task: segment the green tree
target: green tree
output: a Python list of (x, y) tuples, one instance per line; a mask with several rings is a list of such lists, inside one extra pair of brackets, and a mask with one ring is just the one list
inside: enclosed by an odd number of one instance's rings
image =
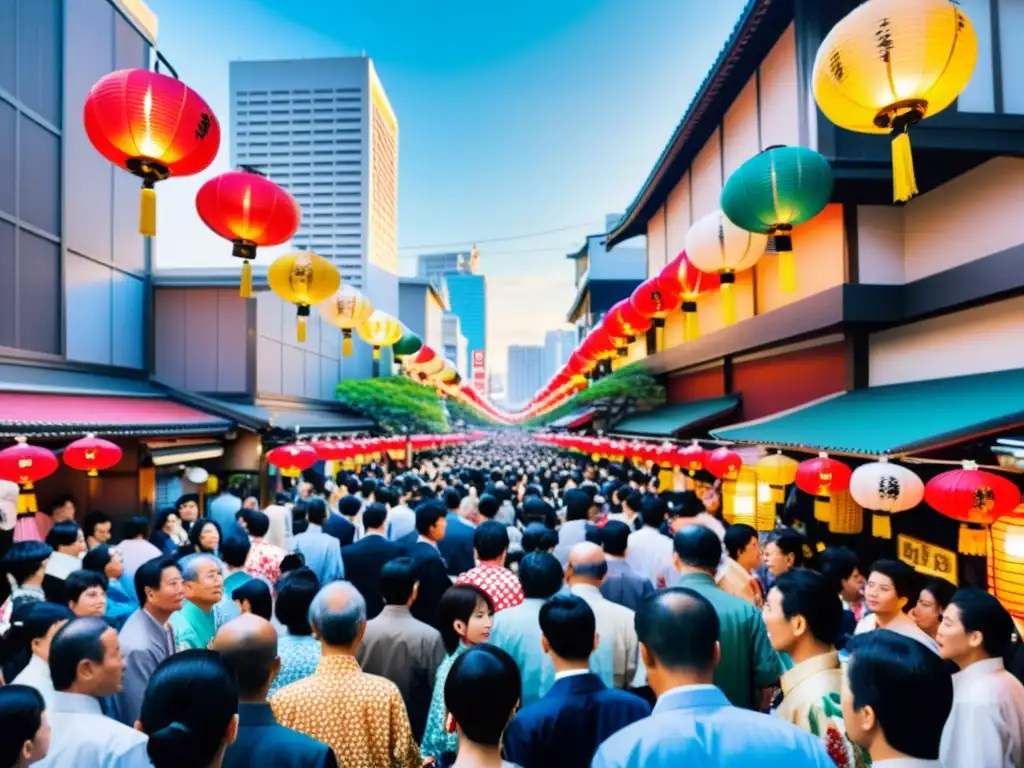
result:
[(423, 386), (404, 377), (393, 376), (371, 379), (346, 379), (336, 386), (336, 399), (355, 411), (375, 421), (385, 430), (392, 433), (420, 433), (441, 434), (450, 432), (451, 428), (440, 399), (432, 387)]
[(525, 426), (543, 426), (584, 407), (596, 407), (607, 413), (610, 422), (617, 421), (633, 410), (653, 408), (665, 403), (666, 393), (664, 386), (640, 363), (632, 363), (594, 382), (586, 389), (578, 393), (563, 405), (550, 412), (529, 421)]

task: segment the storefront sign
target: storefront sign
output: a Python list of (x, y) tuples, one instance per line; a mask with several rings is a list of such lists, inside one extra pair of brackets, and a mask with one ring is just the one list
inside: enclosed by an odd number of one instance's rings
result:
[(927, 575), (944, 579), (954, 585), (958, 585), (957, 560), (956, 552), (938, 547), (934, 545), (899, 533), (898, 538), (898, 555), (900, 560), (912, 566), (919, 572)]
[(485, 351), (479, 350), (473, 350), (471, 357), (471, 365), (472, 383), (475, 389), (481, 394), (485, 394), (486, 382)]

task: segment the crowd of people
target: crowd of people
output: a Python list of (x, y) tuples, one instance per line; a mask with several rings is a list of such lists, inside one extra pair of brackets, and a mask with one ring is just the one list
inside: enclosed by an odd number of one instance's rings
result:
[(898, 559), (865, 564), (845, 546), (815, 551), (799, 531), (781, 524), (770, 534), (722, 521), (720, 491), (713, 477), (678, 478), (669, 489), (644, 468), (565, 455), (512, 431), (415, 459), (411, 467), (385, 460), (327, 477), (313, 470), (264, 508), (231, 486), (205, 504), (189, 494), (155, 516), (124, 519), (115, 544), (111, 518), (97, 511), (78, 519), (72, 499), (62, 499), (3, 543), (0, 636), (0, 768), (35, 765), (59, 768), (240, 768), (257, 765), (303, 768), (417, 768), (428, 765), (462, 768), (656, 768), (678, 766), (821, 768), (1019, 768), (1024, 765), (1024, 687), (1018, 678), (1022, 656), (1011, 615), (984, 589), (927, 581)]

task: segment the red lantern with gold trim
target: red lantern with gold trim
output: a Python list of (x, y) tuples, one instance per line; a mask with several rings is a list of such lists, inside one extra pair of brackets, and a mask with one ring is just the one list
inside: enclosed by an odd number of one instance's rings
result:
[(62, 457), (64, 464), (73, 469), (86, 472), (88, 479), (88, 489), (90, 497), (94, 497), (98, 495), (100, 489), (99, 482), (99, 472), (113, 467), (122, 459), (122, 449), (112, 442), (98, 437), (92, 434), (88, 434), (84, 437), (71, 443), (63, 450)]
[(656, 351), (663, 347), (663, 331), (666, 317), (678, 310), (682, 301), (681, 286), (677, 278), (668, 276), (664, 272), (645, 281), (635, 289), (629, 300), (632, 308), (643, 317), (651, 320), (655, 329)]
[(195, 201), (196, 209), (203, 222), (218, 235), (233, 242), (232, 255), (243, 260), (240, 294), (243, 298), (251, 298), (252, 286), (251, 259), (255, 258), (257, 247), (279, 245), (287, 242), (296, 232), (300, 224), (301, 212), (297, 202), (287, 191), (255, 170), (246, 166), (240, 170), (223, 173), (205, 182), (197, 193)]
[(817, 520), (827, 522), (832, 518), (831, 497), (835, 494), (849, 489), (852, 470), (844, 463), (829, 457), (827, 453), (821, 452), (818, 457), (799, 463), (794, 481), (798, 488), (815, 497), (814, 515)]
[(924, 500), (931, 507), (945, 516), (961, 522), (958, 545), (959, 553), (967, 555), (985, 556), (987, 547), (987, 536), (986, 527), (1000, 518), (1012, 514), (1021, 501), (1021, 493), (1015, 484), (1004, 477), (978, 469), (975, 463), (965, 462), (963, 468), (940, 473), (926, 483)]
[(677, 465), (686, 471), (690, 477), (694, 477), (696, 473), (704, 468), (708, 459), (708, 452), (695, 440), (689, 445), (679, 448), (676, 452), (676, 460)]
[(684, 250), (677, 257), (666, 266), (665, 270), (675, 269), (681, 287), (682, 307), (684, 314), (684, 341), (691, 341), (700, 337), (700, 331), (697, 310), (697, 299), (702, 293), (718, 290), (720, 286), (720, 275), (703, 272), (695, 267), (689, 260)]
[(268, 463), (278, 468), (284, 477), (299, 477), (303, 471), (310, 468), (318, 461), (319, 457), (316, 449), (306, 443), (294, 443), (275, 448), (267, 454), (266, 459)]
[(629, 299), (624, 299), (616, 304), (609, 310), (602, 323), (602, 327), (608, 336), (616, 340), (616, 346), (620, 356), (627, 354), (628, 344), (633, 343), (637, 337), (646, 332), (651, 326), (651, 321), (644, 317), (631, 306)]
[(18, 484), (21, 489), (18, 501), (18, 516), (37, 512), (38, 508), (34, 491), (34, 484), (54, 473), (58, 467), (58, 461), (56, 455), (48, 449), (28, 443), (26, 437), (18, 436), (14, 445), (0, 451), (0, 478)]
[(156, 235), (156, 201), (154, 184), (173, 176), (190, 176), (205, 170), (216, 157), (220, 145), (221, 131), (215, 115), (203, 98), (177, 79), (147, 69), (124, 69), (107, 74), (93, 85), (85, 101), (83, 118), (87, 136), (97, 151), (113, 164), (141, 178), (143, 182), (139, 232), (147, 237)]
[(742, 459), (739, 454), (726, 447), (720, 447), (709, 453), (706, 460), (705, 467), (711, 474), (724, 481), (736, 481), (743, 466)]

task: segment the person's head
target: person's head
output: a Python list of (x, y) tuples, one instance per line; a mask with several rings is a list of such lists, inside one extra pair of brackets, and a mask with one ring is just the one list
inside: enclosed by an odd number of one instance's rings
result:
[(1014, 630), (1013, 620), (997, 598), (982, 589), (974, 587), (966, 587), (957, 590), (946, 608), (936, 638), (943, 658), (951, 660), (963, 669), (974, 662), (992, 658), (1002, 658), (1009, 647)]
[(271, 685), (281, 668), (281, 661), (278, 655), (278, 633), (270, 622), (258, 615), (246, 614), (231, 620), (219, 628), (214, 639), (212, 649), (221, 654), (236, 672), (241, 701), (264, 702)]
[(628, 546), (628, 540), (632, 530), (628, 524), (619, 520), (609, 520), (601, 530), (601, 544), (606, 556), (621, 558), (625, 556)]
[(798, 568), (802, 565), (804, 558), (804, 537), (793, 531), (783, 531), (768, 542), (763, 551), (764, 561), (769, 573), (776, 578), (782, 574), (794, 568)]
[(314, 496), (303, 502), (306, 506), (306, 517), (309, 523), (315, 525), (322, 526), (329, 516), (329, 509), (325, 500), (318, 496)]
[(496, 516), (502, 504), (494, 494), (486, 493), (480, 496), (478, 503), (478, 511), (481, 516), (488, 520), (493, 520)]
[(50, 648), (54, 636), (66, 623), (76, 617), (65, 605), (43, 601), (35, 601), (18, 608), (12, 614), (12, 625), (9, 636), (11, 640), (24, 645), (31, 654), (37, 656), (44, 661), (48, 661)]
[(888, 630), (882, 629), (854, 636), (847, 646), (850, 656), (844, 671), (841, 705), (847, 737), (854, 743), (872, 752), (874, 758), (884, 746), (905, 756), (926, 760), (936, 760), (939, 756), (939, 745), (943, 729), (952, 708), (953, 688), (950, 674), (939, 657), (918, 641)]
[(842, 606), (839, 598), (820, 574), (809, 570), (797, 569), (783, 574), (777, 579), (768, 595), (763, 615), (771, 643), (776, 651), (790, 653), (802, 648), (807, 652), (822, 652), (832, 647), (840, 631), (842, 620)]
[(195, 552), (213, 554), (218, 552), (222, 534), (219, 524), (212, 520), (204, 518), (197, 521), (192, 527), (189, 533), (190, 542)]
[(227, 566), (236, 569), (243, 568), (251, 548), (251, 542), (249, 537), (240, 532), (231, 532), (220, 541), (218, 552), (219, 556)]
[(521, 676), (517, 665), (509, 654), (494, 646), (484, 644), (469, 649), (454, 662), (445, 681), (444, 692), (445, 707), (453, 719), (461, 743), (467, 742), (496, 751), (500, 749), (502, 736), (521, 700)]
[(353, 655), (365, 631), (366, 621), (366, 602), (356, 588), (347, 581), (335, 581), (324, 586), (315, 597), (309, 609), (309, 616), (314, 635), (323, 644)]
[(120, 579), (124, 572), (123, 560), (117, 550), (105, 544), (100, 544), (87, 552), (83, 558), (82, 563), (83, 569), (103, 574), (109, 580)]
[(168, 535), (173, 535), (180, 526), (180, 519), (175, 508), (164, 508), (157, 513), (153, 526), (154, 536), (155, 538), (158, 532)]
[(308, 636), (312, 634), (312, 628), (309, 617), (312, 603), (320, 589), (320, 583), (314, 571), (305, 565), (282, 576), (277, 585), (277, 598), (274, 609), (277, 620), (288, 629), (289, 634), (297, 636)]
[[(254, 538), (262, 538), (268, 533), (270, 525), (269, 517), (261, 511), (257, 510), (248, 510), (245, 517), (246, 525), (246, 529), (249, 535)], [(309, 501), (313, 501), (312, 497)]]
[(916, 602), (909, 614), (919, 628), (931, 637), (935, 638), (942, 620), (944, 612), (951, 601), (957, 588), (942, 578), (931, 578), (922, 586)]
[(71, 555), (76, 557), (81, 555), (86, 549), (84, 534), (78, 524), (73, 521), (66, 521), (55, 523), (46, 538), (46, 543), (56, 551)]
[(762, 554), (760, 549), (758, 533), (753, 527), (745, 524), (735, 524), (727, 527), (724, 539), (725, 548), (729, 556), (747, 571), (752, 571), (758, 568), (762, 561)]
[(362, 509), (362, 502), (357, 493), (350, 493), (350, 495), (345, 496), (339, 500), (338, 505), (339, 512), (347, 518), (351, 519), (356, 517)]
[(22, 768), (40, 761), (48, 755), (51, 733), (44, 701), (39, 691), (26, 685), (9, 685), (0, 688), (0, 722), (3, 726), (0, 730), (0, 765), (12, 768)]
[(866, 580), (860, 569), (860, 563), (857, 554), (846, 546), (831, 546), (822, 551), (819, 556), (820, 571), (840, 598), (848, 603), (858, 603), (862, 598)]
[(607, 574), (607, 563), (604, 552), (600, 546), (591, 542), (584, 541), (573, 546), (570, 551), (569, 560), (565, 575), (565, 581), (570, 585), (580, 584), (598, 586), (603, 581)]
[(477, 562), (485, 563), (495, 563), (502, 566), (509, 547), (509, 536), (506, 526), (494, 520), (485, 520), (474, 530), (474, 549)]
[(61, 522), (72, 521), (75, 519), (76, 509), (73, 498), (69, 495), (59, 495), (51, 504), (49, 508), (49, 513), (54, 524)]
[(360, 494), (365, 501), (373, 499), (377, 484), (375, 480), (371, 479), (366, 479), (361, 483), (360, 490)]
[(443, 504), (435, 500), (428, 500), (418, 504), (415, 510), (416, 520), (416, 530), (419, 535), (436, 542), (444, 538), (447, 525), (446, 511)]
[(453, 654), (460, 644), (470, 646), (485, 643), (489, 640), (494, 612), (493, 602), (482, 590), (472, 585), (453, 585), (443, 594), (439, 604), (440, 630), (447, 652)]
[(252, 578), (232, 591), (231, 598), (243, 614), (253, 614), (269, 621), (272, 615), (273, 601), (270, 587), (262, 579)]
[(720, 656), (719, 640), (720, 624), (716, 611), (708, 600), (693, 590), (681, 587), (673, 587), (656, 592), (643, 599), (636, 612), (634, 622), (640, 646), (641, 659), (647, 668), (649, 684), (657, 695), (678, 685), (710, 683)]
[(126, 520), (123, 525), (123, 534), (125, 540), (145, 539), (148, 537), (150, 528), (148, 519), (144, 516), (139, 515), (135, 515)]
[(185, 597), (192, 603), (207, 611), (223, 598), (223, 586), (224, 582), (221, 566), (217, 559), (209, 555), (198, 554), (185, 557), (180, 562), (181, 569), (184, 585)]
[(64, 582), (65, 599), (70, 610), (77, 616), (93, 616), (102, 617), (106, 611), (108, 580), (102, 573), (84, 569), (75, 571), (68, 575)]
[(644, 507), (644, 495), (637, 491), (632, 490), (625, 496), (624, 505), (629, 511), (635, 514), (640, 513), (642, 514)]
[(179, 517), (183, 522), (192, 523), (199, 517), (199, 496), (196, 494), (185, 494), (179, 497), (175, 505)]
[(134, 581), (136, 596), (141, 607), (146, 607), (159, 615), (168, 615), (180, 609), (185, 597), (184, 580), (179, 566), (172, 558), (155, 558), (142, 564), (136, 571)]
[(461, 504), (462, 498), (458, 491), (453, 488), (448, 488), (443, 495), (443, 500), (446, 510), (453, 513), (457, 512)]
[(676, 569), (682, 572), (698, 572), (714, 574), (722, 558), (722, 545), (717, 535), (705, 526), (691, 524), (683, 527), (673, 535), (673, 562)]
[(166, 658), (152, 674), (145, 692), (136, 728), (148, 735), (147, 753), (154, 768), (181, 768), (185, 766), (201, 766), (220, 765), (219, 758), (237, 736), (239, 689), (235, 671), (218, 652), (207, 650), (187, 650)]
[(526, 599), (546, 599), (556, 594), (562, 587), (564, 575), (560, 562), (555, 556), (547, 552), (533, 552), (525, 555), (519, 562), (518, 577)]
[(363, 524), (366, 530), (381, 533), (385, 531), (388, 512), (387, 508), (383, 503), (377, 502), (368, 503), (363, 511)]
[(418, 586), (415, 563), (410, 557), (400, 557), (387, 562), (382, 568), (380, 578), (380, 589), (385, 604), (393, 606), (410, 606), (415, 599)]
[(543, 523), (530, 523), (523, 532), (521, 544), (523, 551), (527, 553), (538, 552), (552, 553), (558, 543), (558, 532), (548, 527)]
[(75, 617), (56, 632), (50, 645), (49, 662), (52, 681), (56, 691), (78, 693), (101, 698), (120, 692), (125, 665), (120, 650), (117, 632), (100, 617)]
[(882, 559), (874, 562), (870, 569), (865, 589), (865, 600), (868, 608), (884, 620), (890, 620), (901, 612), (907, 612), (912, 608), (918, 594), (918, 576), (910, 565), (897, 560)]
[(108, 514), (101, 511), (94, 511), (86, 515), (83, 521), (83, 531), (87, 541), (90, 545), (94, 546), (108, 543), (112, 535), (112, 521)]
[(644, 501), (641, 513), (644, 526), (659, 529), (668, 517), (669, 509), (666, 501), (662, 499), (654, 497), (650, 497)]
[(590, 518), (593, 505), (593, 500), (591, 496), (583, 491), (578, 489), (569, 489), (563, 495), (562, 500), (565, 507), (566, 515), (566, 521), (587, 520)]
[(539, 623), (542, 633), (541, 643), (544, 652), (566, 662), (586, 663), (590, 655), (597, 647), (596, 619), (592, 609), (586, 601), (575, 595), (554, 595), (542, 606), (539, 615)]

